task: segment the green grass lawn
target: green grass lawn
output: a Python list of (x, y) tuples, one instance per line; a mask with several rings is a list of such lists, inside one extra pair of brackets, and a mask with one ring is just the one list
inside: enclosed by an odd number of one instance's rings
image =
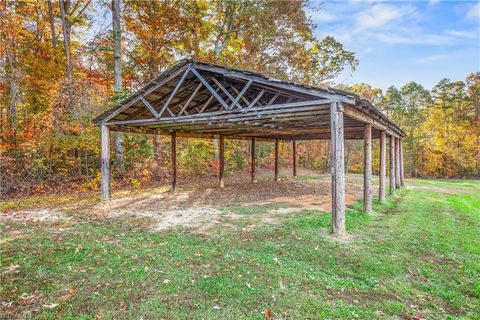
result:
[[(361, 212), (361, 204), (357, 203), (347, 210), (347, 231), (353, 236), (351, 241), (334, 241), (329, 235), (330, 215), (312, 211), (288, 214), (280, 225), (259, 225), (251, 229), (217, 227), (207, 236), (180, 230), (158, 233), (149, 230), (149, 219), (117, 219), (83, 218), (73, 211), (65, 221), (36, 223), (3, 223), (1, 227), (1, 318), (78, 319), (261, 319), (268, 318), (279, 319), (480, 319), (480, 181), (425, 181), (417, 180), (407, 182), (413, 187), (401, 190), (384, 205), (374, 203), (375, 215), (367, 216)], [(246, 218), (238, 223), (247, 224), (250, 215), (265, 212), (261, 209), (232, 207)], [(443, 190), (430, 189), (440, 184)]]

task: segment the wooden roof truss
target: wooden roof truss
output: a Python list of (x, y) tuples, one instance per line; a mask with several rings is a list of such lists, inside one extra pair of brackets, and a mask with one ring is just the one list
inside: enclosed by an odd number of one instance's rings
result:
[[(163, 73), (120, 105), (95, 118), (96, 124), (104, 124), (116, 131), (163, 134), (176, 132), (178, 136), (195, 137), (217, 137), (221, 135), (243, 139), (254, 137), (261, 139), (328, 139), (330, 135), (330, 103), (340, 102), (346, 116), (344, 121), (346, 138), (357, 139), (363, 137), (364, 122), (371, 122), (376, 129), (385, 130), (398, 137), (404, 133), (378, 112), (359, 107), (359, 99), (347, 93), (340, 93), (325, 89), (314, 88), (267, 78), (261, 75), (187, 60), (179, 64)], [(379, 135), (379, 131), (373, 134)]]

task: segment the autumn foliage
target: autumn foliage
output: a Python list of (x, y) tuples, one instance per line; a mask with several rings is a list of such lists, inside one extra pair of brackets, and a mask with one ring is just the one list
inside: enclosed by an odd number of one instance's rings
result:
[[(314, 26), (305, 14), (306, 2), (266, 1), (122, 1), (121, 14), (122, 70), (123, 90), (119, 92), (113, 88), (113, 38), (110, 1), (18, 1), (0, 0), (1, 55), (0, 110), (0, 195), (4, 197), (71, 190), (90, 190), (98, 188), (99, 146), (99, 131), (91, 122), (92, 117), (117, 103), (178, 59), (185, 57), (261, 72), (271, 76), (315, 85), (334, 84), (335, 77), (344, 69), (354, 70), (358, 63), (354, 53), (344, 49), (332, 36), (317, 40), (313, 35)], [(371, 100), (394, 121), (400, 124), (408, 134), (405, 145), (407, 175), (423, 177), (478, 177), (480, 164), (480, 74), (472, 74), (463, 82), (442, 81), (430, 92), (413, 82), (399, 89), (391, 88), (385, 92), (362, 84), (348, 88)], [(121, 158), (116, 157), (112, 163), (114, 183), (117, 187), (137, 187), (167, 178), (169, 174), (169, 141), (159, 137), (123, 134)], [(216, 166), (214, 142), (207, 140), (179, 140), (180, 174), (214, 174)], [(299, 162), (302, 166), (329, 172), (329, 142), (304, 142), (299, 145)], [(248, 166), (248, 143), (228, 141), (226, 155), (230, 170), (242, 170)], [(349, 142), (348, 166), (352, 172), (361, 171), (361, 150), (355, 142)], [(259, 166), (270, 166), (273, 146), (260, 144), (258, 152)], [(281, 153), (285, 165), (289, 164), (290, 147), (284, 144)]]

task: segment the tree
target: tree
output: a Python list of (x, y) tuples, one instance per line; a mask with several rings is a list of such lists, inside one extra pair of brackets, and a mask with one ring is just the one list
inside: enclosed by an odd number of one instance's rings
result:
[(16, 5), (6, 7), (5, 10), (0, 12), (0, 19), (3, 32), (2, 33), (2, 37), (4, 57), (2, 63), (4, 67), (4, 81), (4, 85), (7, 89), (6, 96), (6, 109), (7, 127), (10, 134), (10, 140), (14, 146), (15, 150), (17, 149), (17, 107), (20, 97), (19, 87), (20, 75), (18, 64), (17, 32), (19, 27), (16, 25), (17, 21), (15, 20), (16, 10)]
[[(112, 0), (111, 6), (112, 14), (112, 33), (113, 45), (114, 67), (114, 97), (123, 97), (122, 74), (122, 62), (121, 39), (121, 0)], [(115, 153), (115, 162), (120, 169), (121, 172), (123, 172), (124, 166), (124, 162), (123, 155), (124, 151), (123, 140), (123, 136), (121, 132), (115, 132), (115, 141), (114, 145)]]
[(73, 107), (74, 83), (72, 67), (71, 46), (71, 41), (72, 29), (75, 23), (83, 22), (84, 18), (83, 14), (90, 4), (91, 0), (87, 0), (82, 6), (82, 1), (78, 0), (72, 5), (72, 0), (59, 0), (64, 44), (64, 45), (66, 76), (66, 86), (67, 98), (66, 103), (67, 111), (71, 112)]
[(364, 83), (359, 83), (361, 84), (355, 84), (348, 88), (346, 89), (348, 90), (359, 95), (360, 96), (365, 99), (372, 103), (374, 106), (378, 107), (382, 104), (384, 99), (382, 90), (379, 88), (375, 88), (368, 84)]

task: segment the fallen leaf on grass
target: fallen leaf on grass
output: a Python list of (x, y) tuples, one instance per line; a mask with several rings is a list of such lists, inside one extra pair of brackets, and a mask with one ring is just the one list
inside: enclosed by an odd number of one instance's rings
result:
[(6, 269), (9, 271), (14, 271), (19, 267), (21, 266), (19, 265), (13, 265), (13, 264)]
[(69, 288), (65, 294), (59, 298), (60, 300), (64, 301), (70, 298), (71, 297), (76, 293), (77, 289), (72, 287), (73, 288)]
[(265, 309), (263, 313), (263, 314), (266, 319), (273, 319), (273, 314), (271, 309)]
[(96, 318), (95, 316), (95, 320), (96, 320), (100, 319), (103, 315), (103, 311), (101, 310), (100, 309), (97, 313)]
[(60, 304), (56, 303), (51, 303), (53, 304), (41, 305), (44, 307), (50, 309), (52, 309), (58, 306)]

